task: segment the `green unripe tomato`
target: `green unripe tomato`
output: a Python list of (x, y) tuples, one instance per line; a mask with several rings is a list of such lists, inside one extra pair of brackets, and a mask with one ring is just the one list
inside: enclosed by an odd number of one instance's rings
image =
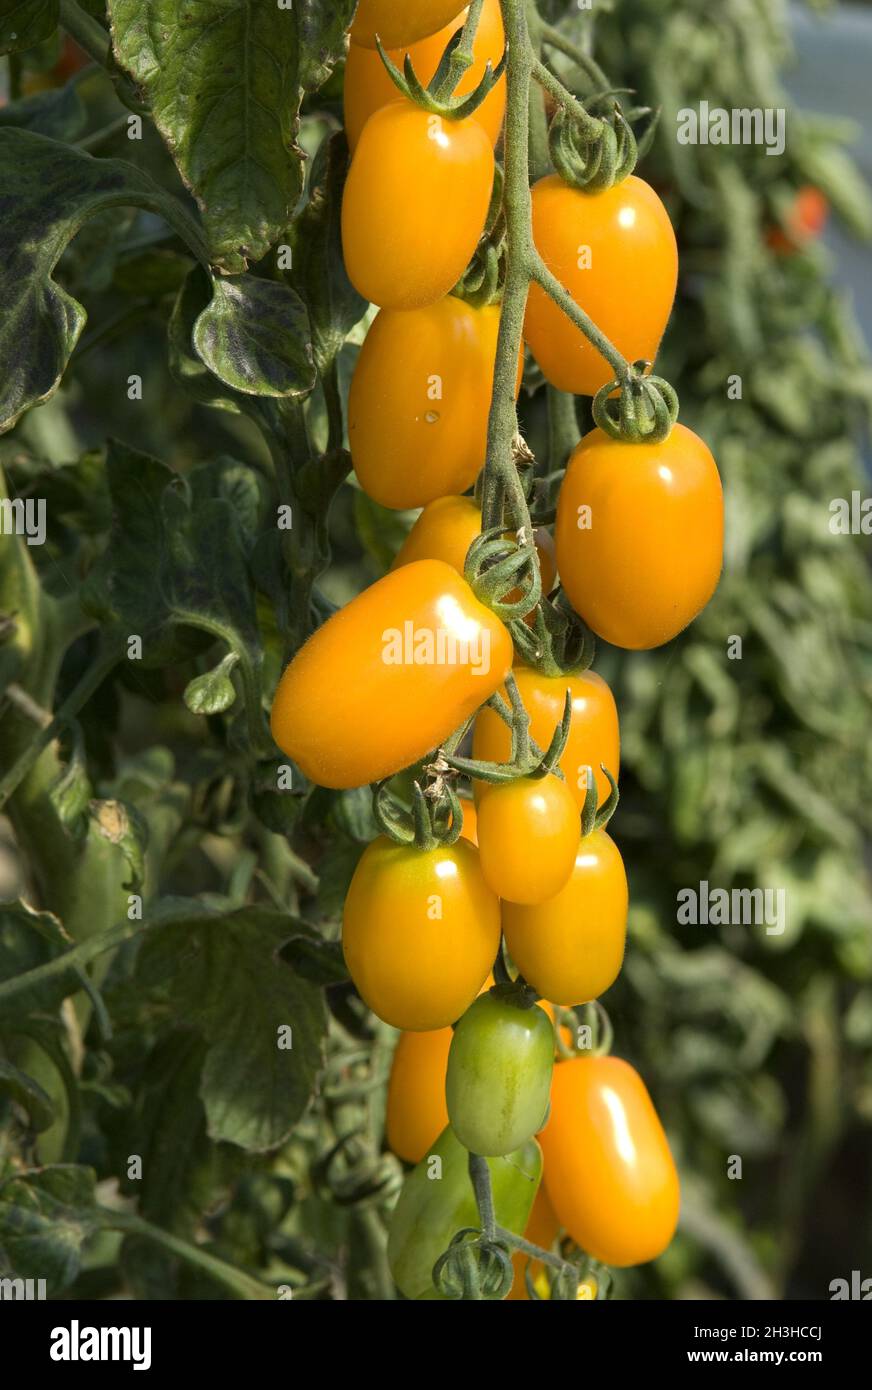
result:
[(552, 1021), (538, 1005), (527, 1007), (491, 992), (479, 997), (462, 1016), (455, 1029), (449, 1052), (446, 1081), (446, 1096), (449, 1119), (456, 1136), (469, 1151), (484, 1156), (506, 1155), (519, 1147), (541, 1127), (548, 1104), (554, 1054), (554, 1033)]
[[(392, 1276), (406, 1299), (438, 1300), (442, 1298), (432, 1281), (433, 1266), (448, 1248), (454, 1235), (463, 1228), (479, 1228), (480, 1220), (468, 1167), (469, 1155), (449, 1126), (406, 1178), (390, 1222), (387, 1252)], [(523, 1235), (542, 1176), (542, 1152), (536, 1140), (531, 1139), (510, 1156), (488, 1159), (496, 1223), (518, 1235)]]

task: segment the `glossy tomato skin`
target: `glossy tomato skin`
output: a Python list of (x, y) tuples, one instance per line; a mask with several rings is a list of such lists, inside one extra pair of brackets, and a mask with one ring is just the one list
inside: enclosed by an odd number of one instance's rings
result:
[(482, 234), (490, 199), (494, 170), (493, 146), (481, 125), (471, 118), (454, 121), (426, 112), (403, 98), (374, 112), (362, 131), (345, 184), (341, 216), (343, 253), (350, 281), (363, 296), (381, 307), (406, 310), (433, 304), (445, 296), (460, 279)]
[(717, 466), (705, 443), (687, 427), (676, 423), (667, 439), (659, 443), (630, 444), (612, 439), (596, 428), (584, 437), (572, 455), (558, 498), (556, 532), (557, 557), (563, 588), (576, 611), (598, 636), (618, 647), (636, 650), (655, 648), (671, 640), (700, 613), (714, 593), (722, 569), (724, 520), (723, 494)]
[(342, 945), (348, 970), (365, 1003), (384, 1021), (402, 1030), (423, 1031), (445, 1028), (460, 1017), (476, 997), (493, 964), (499, 943), (499, 903), (482, 876), (477, 849), (462, 837), (453, 845), (427, 850), (396, 844), (382, 835), (368, 846), (358, 863), (344, 905)]
[[(357, 477), (365, 492), (382, 505), (399, 510), (417, 507), (451, 495), (455, 498), (450, 518), (444, 515), (422, 529), (442, 542), (471, 530), (470, 499), (463, 517), (455, 499), (472, 485), (485, 461), (488, 415), (493, 382), (500, 308), (496, 305), (475, 309), (452, 295), (435, 304), (407, 312), (381, 310), (372, 323), (358, 357), (349, 393), (348, 412), (349, 444)], [(443, 558), (433, 546), (410, 558)], [(453, 564), (456, 557), (454, 544), (445, 558)]]
[(459, 14), (463, 7), (457, 0), (403, 0), (402, 5), (395, 0), (360, 0), (350, 32), (351, 43), (374, 49), (377, 36), (386, 48), (413, 43), (436, 32)]
[(547, 1109), (554, 1054), (554, 1033), (552, 1021), (538, 1005), (523, 1008), (490, 992), (479, 997), (456, 1024), (449, 1054), (446, 1082), (446, 1098), (450, 1124), (463, 1145), (471, 1152), (486, 1156), (506, 1155), (519, 1147), (538, 1130)]
[(619, 850), (605, 830), (596, 830), (579, 841), (571, 875), (561, 890), (550, 900), (531, 907), (504, 901), (502, 907), (503, 929), (510, 954), (526, 980), (546, 999), (562, 1005), (582, 1004), (597, 998), (611, 986), (620, 971), (625, 947), (628, 906), (627, 878)]
[(468, 839), (473, 845), (478, 846), (477, 807), (473, 800), (465, 798), (461, 802), (463, 817), (463, 823), (461, 831), (461, 837)]
[[(391, 1219), (388, 1242), (388, 1259), (394, 1281), (407, 1299), (440, 1299), (432, 1283), (433, 1266), (449, 1245), (454, 1234), (462, 1228), (479, 1227), (480, 1220), (468, 1169), (468, 1153), (448, 1126), (432, 1149), (406, 1178)], [(532, 1138), (512, 1155), (488, 1159), (497, 1224), (519, 1235), (524, 1231), (541, 1180), (542, 1156), (538, 1143)]]
[[(567, 688), (571, 693), (571, 722), (568, 740), (559, 764), (580, 811), (583, 807), (586, 793), (584, 769), (589, 766), (595, 771), (600, 804), (606, 800), (611, 789), (600, 768), (602, 762), (617, 780), (619, 774), (620, 744), (617, 708), (610, 687), (597, 673), (590, 671), (556, 677), (546, 676), (525, 666), (517, 666), (514, 675), (523, 704), (530, 718), (530, 735), (545, 750), (562, 718)], [(473, 754), (476, 759), (501, 762), (509, 759), (511, 748), (510, 730), (493, 710), (485, 708), (477, 715), (474, 732)], [(476, 789), (478, 794), (486, 793), (482, 782)]]
[[(398, 98), (400, 94), (375, 48), (363, 48), (354, 41), (350, 46), (344, 73), (344, 122), (350, 148), (353, 154), (366, 120), (377, 110)], [(471, 92), (481, 80), (488, 61), (495, 70), (504, 52), (504, 34), (499, 0), (484, 0), (473, 50), (473, 63), (465, 72), (456, 89), (458, 96)], [(425, 86), (430, 82), (451, 36), (465, 21), (468, 12), (464, 10), (437, 32), (412, 44), (388, 50), (388, 56), (397, 68), (402, 72), (406, 55), (410, 57), (416, 74)], [(473, 118), (484, 127), (493, 145), (498, 141), (504, 117), (506, 80), (504, 75), (473, 114)]]
[(478, 838), (483, 873), (487, 882), (500, 897), (513, 903), (533, 904), (542, 903), (559, 892), (572, 873), (580, 834), (579, 813), (574, 797), (563, 780), (551, 774), (543, 778), (520, 778), (509, 783), (491, 784), (480, 798), (478, 814)]
[[(523, 1234), (526, 1240), (543, 1249), (550, 1250), (558, 1236), (560, 1225), (547, 1194), (547, 1190), (543, 1181), (538, 1189), (528, 1222)], [(534, 1282), (544, 1276), (547, 1290), (547, 1279), (542, 1261), (532, 1260), (520, 1251), (516, 1251), (513, 1256), (514, 1280), (507, 1298), (513, 1301), (529, 1299), (526, 1284), (527, 1271)]]
[(621, 1268), (653, 1260), (667, 1248), (676, 1229), (680, 1199), (679, 1180), (666, 1137), (643, 1080), (629, 1064), (612, 1056), (576, 1058), (556, 1065), (552, 1084), (550, 1120), (540, 1136), (544, 1155), (547, 1190), (558, 1219), (584, 1251), (608, 1265)]
[[(632, 175), (605, 192), (587, 193), (571, 187), (554, 173), (536, 182), (532, 191), (534, 242), (548, 268), (627, 360), (654, 360), (672, 307), (677, 283), (678, 258), (674, 230), (660, 198), (646, 182)], [(540, 286), (530, 286), (525, 323), (525, 339), (548, 381), (560, 390), (591, 396), (614, 377), (613, 369)]]
[(508, 631), (450, 566), (438, 561), (421, 561), (383, 577), (331, 617), (301, 648), (283, 674), (273, 704), (271, 723), (274, 740), (313, 783), (333, 788), (349, 788), (380, 780), (408, 766), (434, 748), (496, 689), (511, 666), (512, 644)]
[(453, 1033), (450, 1027), (422, 1032), (403, 1032), (398, 1040), (393, 1059), (388, 1089), (386, 1111), (386, 1139), (391, 1151), (406, 1162), (417, 1163), (432, 1146), (448, 1123), (448, 1115), (445, 1097), (445, 1081), (448, 1059)]

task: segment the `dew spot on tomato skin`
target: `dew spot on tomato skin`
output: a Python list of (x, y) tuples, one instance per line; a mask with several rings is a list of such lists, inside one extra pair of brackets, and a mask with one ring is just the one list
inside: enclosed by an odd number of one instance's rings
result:
[(429, 424), (433, 424), (438, 422), (440, 418), (439, 412), (427, 411), (424, 417), (425, 422)]

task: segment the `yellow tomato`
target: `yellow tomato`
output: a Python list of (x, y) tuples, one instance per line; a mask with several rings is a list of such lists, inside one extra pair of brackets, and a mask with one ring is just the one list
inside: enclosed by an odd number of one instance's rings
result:
[[(362, 48), (355, 42), (350, 47), (345, 67), (344, 86), (344, 121), (350, 147), (353, 153), (367, 119), (377, 110), (398, 98), (400, 94), (375, 48)], [(494, 70), (502, 58), (504, 47), (504, 32), (498, 0), (485, 0), (475, 37), (472, 62), (455, 89), (455, 95), (470, 93), (481, 80), (488, 62)], [(416, 42), (388, 50), (388, 57), (401, 72), (407, 54), (411, 58), (415, 73), (424, 86), (428, 85), (434, 75), (445, 48), (451, 37), (465, 22), (467, 14), (466, 9), (437, 33)], [(481, 124), (495, 145), (501, 132), (505, 108), (505, 74), (471, 117)]]

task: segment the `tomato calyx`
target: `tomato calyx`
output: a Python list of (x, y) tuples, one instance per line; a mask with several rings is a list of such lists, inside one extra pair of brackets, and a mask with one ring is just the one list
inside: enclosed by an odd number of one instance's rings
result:
[(563, 775), (558, 765), (566, 745), (570, 729), (572, 714), (572, 692), (567, 690), (561, 722), (556, 726), (547, 749), (543, 752), (529, 734), (530, 718), (524, 706), (514, 676), (510, 672), (505, 682), (511, 703), (511, 709), (499, 693), (492, 695), (487, 703), (511, 729), (512, 741), (510, 759), (505, 763), (461, 757), (446, 750), (440, 750), (440, 755), (446, 766), (463, 775), (489, 783), (504, 784), (523, 778), (539, 780), (552, 774), (562, 779)]
[[(554, 1005), (555, 1045), (558, 1058), (564, 1062), (580, 1057), (593, 1058), (610, 1054), (614, 1039), (613, 1027), (608, 1014), (600, 1000), (596, 999), (585, 1004), (570, 1008)], [(564, 1034), (570, 1032), (573, 1041), (568, 1043)], [(585, 1021), (582, 1025), (579, 1021), (580, 1014)]]
[(605, 827), (613, 816), (619, 801), (619, 792), (616, 780), (605, 764), (600, 764), (601, 770), (609, 782), (611, 790), (609, 795), (602, 807), (598, 807), (598, 789), (593, 770), (588, 764), (584, 769), (586, 791), (581, 816), (581, 834), (583, 838)]
[(449, 764), (438, 760), (429, 769), (430, 779), (424, 788), (417, 780), (413, 783), (411, 808), (404, 807), (390, 791), (390, 778), (377, 784), (373, 793), (373, 814), (380, 831), (395, 843), (428, 851), (441, 846), (451, 846), (459, 839), (463, 824), (463, 809), (454, 785)]
[[(495, 1301), (504, 1299), (513, 1283), (513, 1269), (509, 1247), (504, 1240), (489, 1236), (475, 1228), (463, 1228), (454, 1235), (448, 1248), (438, 1259), (433, 1270), (433, 1281), (436, 1288), (445, 1298), (453, 1301), (468, 1300), (484, 1300)], [(487, 1163), (479, 1159), (487, 1172)]]
[(511, 625), (514, 643), (525, 665), (549, 677), (578, 674), (589, 669), (595, 656), (596, 639), (569, 603), (561, 589), (553, 599), (541, 598), (530, 624), (520, 623)]
[(671, 384), (663, 378), (649, 374), (652, 363), (640, 359), (632, 364), (626, 377), (610, 381), (599, 390), (593, 399), (592, 410), (595, 423), (609, 438), (628, 443), (660, 443), (668, 437), (678, 417), (679, 407), (678, 396)]
[[(474, 541), (466, 557), (464, 576), (477, 597), (504, 621), (522, 619), (536, 607), (542, 596), (541, 578), (532, 528), (523, 526), (513, 535), (506, 535), (503, 525), (483, 531)], [(516, 590), (520, 591), (517, 598), (510, 597)]]
[(505, 266), (507, 246), (505, 217), (503, 207), (503, 196), (505, 177), (500, 165), (495, 163), (491, 197), (483, 233), (469, 266), (451, 293), (475, 308), (482, 308), (500, 299), (505, 278)]
[(482, 4), (472, 3), (466, 23), (451, 35), (431, 81), (425, 86), (416, 75), (410, 53), (406, 53), (402, 72), (396, 67), (376, 35), (375, 45), (382, 63), (394, 84), (402, 95), (428, 112), (450, 120), (462, 120), (472, 115), (481, 105), (502, 77), (506, 68), (507, 57), (505, 52), (495, 68), (489, 60), (479, 82), (471, 92), (460, 96), (454, 95), (458, 84), (474, 60), (473, 46)]
[[(639, 159), (650, 147), (660, 113), (648, 107), (633, 107), (625, 113), (616, 99), (618, 90), (595, 93), (584, 100), (560, 100), (549, 128), (549, 147), (554, 168), (564, 181), (583, 192), (601, 192), (619, 183), (633, 172)], [(632, 122), (650, 117), (641, 135), (637, 137)]]

